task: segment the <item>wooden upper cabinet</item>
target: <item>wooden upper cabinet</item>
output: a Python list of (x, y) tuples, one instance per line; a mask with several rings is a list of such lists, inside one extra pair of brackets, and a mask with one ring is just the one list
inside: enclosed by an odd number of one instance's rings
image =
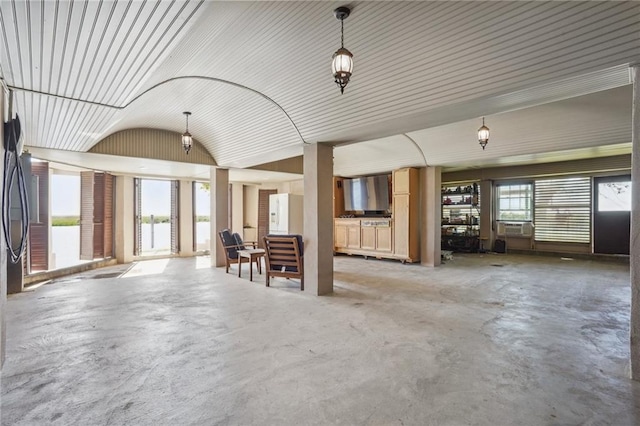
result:
[(392, 182), (394, 196), (396, 194), (406, 194), (417, 191), (418, 179), (418, 170), (414, 168), (404, 168), (393, 171), (393, 184)]
[(419, 195), (418, 191), (419, 181), (418, 169), (412, 168), (405, 168), (394, 171), (393, 176), (393, 185), (394, 193), (393, 197), (394, 243), (394, 254), (400, 258), (411, 262), (419, 260), (419, 236), (418, 227)]

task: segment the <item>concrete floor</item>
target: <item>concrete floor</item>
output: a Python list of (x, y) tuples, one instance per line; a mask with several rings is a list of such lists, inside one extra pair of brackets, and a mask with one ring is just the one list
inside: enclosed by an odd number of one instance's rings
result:
[(127, 268), (121, 265), (83, 273), (9, 298), (7, 358), (2, 375), (1, 421), (3, 425), (229, 425), (326, 425), (640, 425), (640, 383), (628, 380), (628, 351), (629, 279), (628, 264), (514, 255), (455, 255), (455, 259), (436, 269), (354, 257), (335, 258), (335, 295), (319, 298), (301, 293), (292, 282), (277, 278), (272, 288), (264, 287), (263, 275), (249, 283), (247, 272), (240, 278), (206, 266), (208, 258), (150, 261), (137, 265), (123, 278), (116, 277)]

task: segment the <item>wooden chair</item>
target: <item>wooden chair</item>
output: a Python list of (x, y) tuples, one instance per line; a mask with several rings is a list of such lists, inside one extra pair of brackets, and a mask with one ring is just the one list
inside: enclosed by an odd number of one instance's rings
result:
[(303, 246), (301, 235), (268, 235), (263, 238), (265, 251), (266, 273), (266, 286), (270, 286), (270, 277), (276, 277), (295, 278), (300, 279), (301, 292), (304, 290)]
[(239, 234), (235, 233), (233, 234), (227, 229), (218, 232), (221, 245), (225, 253), (226, 273), (228, 273), (231, 264), (238, 264), (239, 269), (242, 263), (250, 262), (250, 259), (242, 257), (239, 260), (238, 250), (242, 250), (246, 248), (245, 244), (251, 244), (254, 249), (256, 245), (256, 242), (246, 243), (243, 242)]

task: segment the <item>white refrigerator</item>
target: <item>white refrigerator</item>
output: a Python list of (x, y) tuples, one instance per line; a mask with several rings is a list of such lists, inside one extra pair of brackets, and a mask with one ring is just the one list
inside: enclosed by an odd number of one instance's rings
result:
[(273, 194), (269, 196), (269, 234), (303, 234), (303, 196), (292, 194)]

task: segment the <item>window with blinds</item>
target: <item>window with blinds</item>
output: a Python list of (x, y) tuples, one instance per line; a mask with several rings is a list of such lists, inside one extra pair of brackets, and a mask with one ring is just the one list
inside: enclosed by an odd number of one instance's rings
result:
[(497, 220), (504, 221), (532, 221), (532, 216), (533, 186), (530, 182), (525, 184), (501, 184), (497, 186), (496, 196), (497, 198)]
[(541, 180), (535, 181), (535, 240), (540, 241), (586, 243), (590, 243), (591, 213), (591, 179), (587, 177)]

